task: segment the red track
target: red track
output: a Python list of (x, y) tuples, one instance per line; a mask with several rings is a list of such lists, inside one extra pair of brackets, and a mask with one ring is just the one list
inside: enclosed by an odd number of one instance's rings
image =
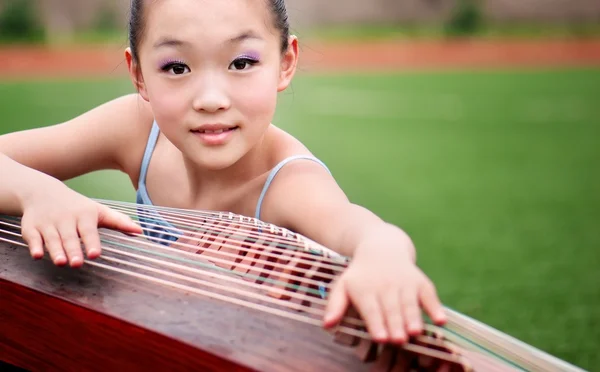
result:
[[(301, 56), (300, 71), (394, 70), (435, 69), (466, 69), (525, 67), (561, 67), (600, 66), (600, 39), (584, 40), (508, 41), (448, 41), (444, 42), (406, 41), (368, 43), (324, 43), (309, 41), (301, 42)], [(63, 48), (17, 47), (0, 49), (0, 78), (75, 77), (84, 75), (93, 76), (121, 76), (127, 72), (124, 56), (124, 45), (118, 46)]]

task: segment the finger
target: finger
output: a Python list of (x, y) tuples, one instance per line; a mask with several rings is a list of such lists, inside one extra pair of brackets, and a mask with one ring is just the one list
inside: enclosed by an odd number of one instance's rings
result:
[(64, 223), (59, 228), (59, 234), (61, 238), (63, 247), (66, 253), (71, 267), (75, 268), (80, 267), (83, 263), (83, 254), (81, 248), (81, 242), (78, 235), (75, 223), (72, 222)]
[(369, 294), (365, 294), (356, 299), (352, 299), (358, 312), (359, 312), (366, 325), (368, 331), (376, 342), (388, 342), (388, 332), (386, 331), (382, 308), (376, 296)]
[(391, 341), (397, 343), (404, 343), (407, 338), (404, 329), (404, 323), (401, 305), (401, 298), (399, 292), (395, 290), (388, 291), (382, 296), (381, 301), (386, 319), (387, 326)]
[(125, 232), (138, 233), (142, 233), (142, 230), (140, 226), (134, 222), (131, 218), (124, 214), (116, 211), (102, 204), (98, 204), (98, 225), (100, 225), (107, 228), (119, 230)]
[(96, 222), (93, 218), (85, 217), (81, 219), (80, 218), (77, 228), (82, 241), (86, 251), (88, 258), (93, 259), (99, 257), (101, 253), (101, 244), (97, 224), (97, 220)]
[(440, 300), (438, 296), (434, 286), (431, 282), (427, 282), (420, 290), (419, 299), (424, 309), (430, 317), (437, 325), (441, 325), (445, 323), (447, 319), (446, 313)]
[(63, 249), (62, 242), (59, 234), (57, 230), (53, 226), (43, 229), (42, 234), (41, 234), (46, 248), (53, 262), (58, 266), (62, 266), (66, 264), (67, 260), (66, 255)]
[(404, 290), (401, 295), (402, 301), (402, 308), (405, 324), (408, 334), (412, 336), (417, 335), (422, 332), (423, 326), (421, 310), (419, 305), (418, 298), (416, 291)]
[(43, 258), (44, 254), (43, 241), (41, 236), (39, 232), (34, 228), (26, 227), (22, 227), (22, 236), (24, 241), (28, 244), (31, 256), (35, 259), (39, 259)]
[(335, 283), (334, 283), (325, 309), (324, 326), (325, 328), (329, 328), (336, 324), (340, 322), (346, 311), (349, 303), (348, 295), (346, 291), (344, 281), (340, 281)]

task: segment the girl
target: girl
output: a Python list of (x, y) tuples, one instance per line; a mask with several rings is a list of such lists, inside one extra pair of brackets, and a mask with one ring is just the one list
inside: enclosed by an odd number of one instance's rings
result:
[(0, 213), (22, 215), (22, 233), (35, 260), (43, 257), (45, 248), (56, 265), (81, 266), (83, 262), (82, 241), (88, 258), (97, 258), (100, 253), (99, 226), (141, 234), (141, 228), (127, 217), (92, 201), (66, 187), (61, 181), (100, 169), (117, 169), (126, 173), (137, 188), (139, 202), (171, 207), (226, 211), (244, 215), (253, 215), (262, 220), (293, 230), (353, 259), (331, 292), (324, 321), (324, 327), (332, 327), (340, 320), (351, 302), (365, 320), (369, 332), (376, 341), (401, 343), (423, 330), (421, 306), (437, 324), (445, 323), (445, 315), (432, 282), (416, 267), (413, 243), (403, 231), (381, 220), (368, 210), (349, 202), (323, 163), (317, 159), (297, 140), (272, 124), (278, 92), (285, 90), (294, 76), (298, 59), (298, 40), (290, 35), (284, 0), (132, 0), (130, 26), (130, 44), (125, 53), (131, 79), (138, 93), (118, 98), (67, 122), (44, 128), (0, 136)]

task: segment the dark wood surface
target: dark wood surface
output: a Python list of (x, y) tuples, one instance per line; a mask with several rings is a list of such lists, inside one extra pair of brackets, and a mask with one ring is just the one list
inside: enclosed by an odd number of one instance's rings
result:
[(178, 371), (195, 370), (216, 371), (220, 370), (237, 371), (250, 371), (250, 369), (156, 333), (118, 320), (45, 294), (2, 280), (0, 288), (0, 296), (3, 302), (1, 313), (3, 321), (0, 352), (5, 361), (32, 371), (105, 370), (112, 369), (116, 370), (139, 371), (155, 368)]
[(88, 265), (78, 269), (56, 266), (46, 259), (41, 261), (32, 260), (26, 248), (0, 242), (0, 358), (9, 363), (35, 371), (148, 370), (152, 367), (162, 370), (243, 371), (247, 370), (268, 371), (369, 371), (369, 365), (360, 361), (352, 349), (334, 342), (332, 335), (321, 328), (160, 285)]

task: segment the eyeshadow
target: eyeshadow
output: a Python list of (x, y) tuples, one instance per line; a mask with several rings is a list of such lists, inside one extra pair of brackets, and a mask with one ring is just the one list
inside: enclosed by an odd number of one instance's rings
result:
[(260, 56), (258, 52), (250, 51), (252, 52), (244, 53), (237, 58), (245, 58), (258, 61), (260, 58)]
[(184, 62), (178, 59), (165, 59), (160, 62), (158, 66), (162, 69), (171, 64), (184, 64)]

